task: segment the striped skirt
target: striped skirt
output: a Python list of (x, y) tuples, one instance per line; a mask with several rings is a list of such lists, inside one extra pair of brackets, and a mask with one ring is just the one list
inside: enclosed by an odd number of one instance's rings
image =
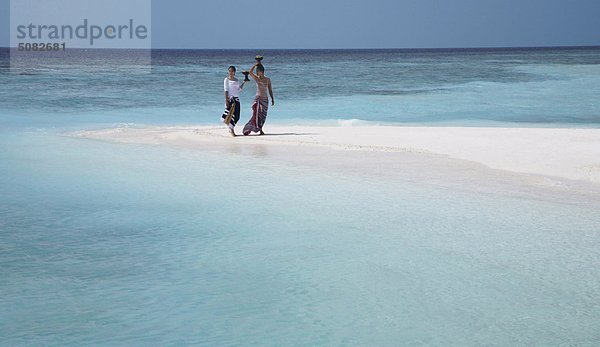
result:
[(248, 135), (252, 132), (260, 132), (266, 120), (269, 105), (268, 104), (268, 98), (256, 96), (254, 100), (252, 107), (252, 117), (244, 127), (243, 132), (244, 135)]
[(240, 103), (239, 98), (235, 97), (231, 97), (229, 101), (229, 108), (226, 108), (222, 116), (224, 123), (227, 124), (230, 129), (233, 129), (240, 118), (240, 107), (241, 107)]

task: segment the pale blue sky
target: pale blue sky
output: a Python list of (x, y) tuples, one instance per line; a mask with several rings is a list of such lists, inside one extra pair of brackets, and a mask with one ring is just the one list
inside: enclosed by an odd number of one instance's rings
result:
[[(203, 1), (193, 0), (153, 0), (152, 35), (154, 48), (389, 48), (497, 47), (514, 46), (531, 46), (600, 45), (600, 0), (350, 0), (252, 0)], [(0, 46), (9, 46), (9, 0), (0, 0)]]

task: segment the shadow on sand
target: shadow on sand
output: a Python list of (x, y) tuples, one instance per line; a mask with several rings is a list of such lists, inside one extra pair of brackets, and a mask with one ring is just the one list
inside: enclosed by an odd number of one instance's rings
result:
[(319, 135), (316, 133), (266, 133), (263, 135), (258, 134), (242, 135), (243, 134), (238, 135), (238, 137), (242, 137), (259, 136), (300, 136), (315, 135)]

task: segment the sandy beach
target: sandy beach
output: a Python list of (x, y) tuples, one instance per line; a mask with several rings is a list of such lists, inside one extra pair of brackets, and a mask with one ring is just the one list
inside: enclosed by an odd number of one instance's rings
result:
[(537, 195), (536, 188), (594, 196), (598, 196), (600, 185), (600, 129), (534, 128), (421, 127), (381, 126), (286, 126), (274, 125), (268, 127), (266, 136), (245, 136), (231, 137), (224, 127), (196, 126), (174, 127), (150, 127), (136, 128), (124, 127), (78, 132), (73, 136), (119, 143), (169, 145), (201, 150), (222, 151), (235, 154), (255, 156), (293, 164), (335, 169), (339, 172), (373, 175), (427, 182), (466, 186), (479, 190), (487, 188)]

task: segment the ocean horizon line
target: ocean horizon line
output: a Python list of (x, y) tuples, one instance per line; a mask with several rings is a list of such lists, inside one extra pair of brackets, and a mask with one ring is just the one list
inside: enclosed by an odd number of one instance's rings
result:
[[(440, 47), (386, 48), (150, 48), (151, 51), (204, 51), (209, 52), (220, 51), (218, 52), (227, 51), (235, 52), (246, 51), (304, 51), (327, 52), (362, 51), (368, 52), (379, 51), (392, 51), (403, 52), (418, 51), (422, 52), (465, 51), (496, 51), (509, 50), (513, 51), (528, 50), (562, 50), (585, 49), (600, 49), (600, 45), (567, 45), (563, 46), (497, 46), (475, 47)], [(142, 50), (149, 50), (144, 48), (68, 48), (66, 49), (73, 50), (129, 50), (133, 51)], [(0, 46), (0, 50), (7, 50), (16, 49), (19, 47)]]

